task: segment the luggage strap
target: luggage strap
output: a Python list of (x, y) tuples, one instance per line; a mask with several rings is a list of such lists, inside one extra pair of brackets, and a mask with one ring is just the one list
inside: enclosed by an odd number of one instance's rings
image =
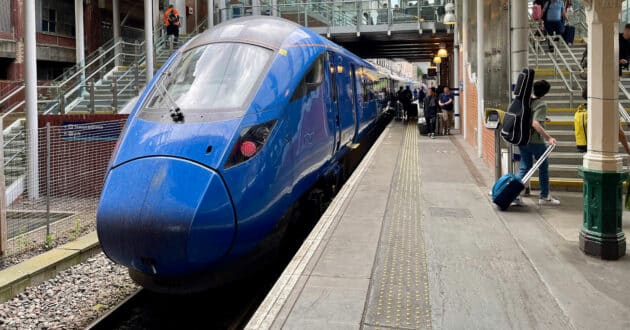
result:
[(521, 182), (524, 184), (528, 182), (530, 180), (534, 173), (549, 156), (550, 154), (556, 146), (555, 144), (552, 144), (548, 146), (548, 147), (541, 157), (539, 158), (530, 170), (526, 174), (522, 179)]

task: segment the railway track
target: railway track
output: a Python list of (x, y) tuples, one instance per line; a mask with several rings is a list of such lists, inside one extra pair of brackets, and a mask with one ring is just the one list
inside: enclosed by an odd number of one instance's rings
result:
[[(152, 293), (146, 290), (138, 290), (118, 305), (113, 307), (109, 312), (89, 325), (86, 329), (100, 330), (107, 329), (239, 329), (243, 328), (274, 282), (266, 278), (258, 282), (242, 283), (237, 284), (238, 288), (234, 286), (209, 291), (204, 293), (188, 295), (168, 295)], [(263, 285), (258, 287), (254, 285)]]

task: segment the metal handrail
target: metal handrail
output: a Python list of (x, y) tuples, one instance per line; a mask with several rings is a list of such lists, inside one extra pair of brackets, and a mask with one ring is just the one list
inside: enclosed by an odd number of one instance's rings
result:
[[(126, 91), (129, 87), (133, 86), (133, 82), (129, 82), (119, 91), (118, 91), (117, 95), (122, 95), (122, 93)], [(139, 72), (140, 74), (145, 73), (147, 69), (146, 70), (146, 66), (145, 69), (139, 70)]]
[(11, 109), (5, 112), (4, 111), (0, 117), (0, 119), (4, 119), (5, 118), (10, 114), (14, 112), (18, 109), (25, 105), (26, 101), (22, 100), (11, 108)]
[[(559, 39), (561, 43), (569, 52), (576, 66), (579, 67), (581, 73), (582, 71), (583, 73), (583, 69), (581, 65), (579, 60), (576, 57), (573, 51), (569, 45), (568, 45), (564, 39), (565, 38), (560, 37)], [(560, 55), (563, 57), (565, 56), (561, 53)]]
[(3, 149), (7, 147), (10, 143), (14, 141), (19, 137), (24, 135), (24, 131), (20, 131), (20, 132), (7, 141), (5, 141), (3, 145)]
[[(126, 42), (121, 40), (113, 46), (108, 49), (101, 52), (101, 54), (86, 64), (78, 71), (73, 74), (64, 81), (60, 83), (55, 85), (60, 87), (63, 86), (74, 79), (80, 74), (85, 74), (85, 69), (93, 65), (108, 53), (116, 49), (116, 47), (124, 45), (134, 45), (136, 44)], [(118, 56), (123, 55), (130, 55), (125, 53), (117, 52), (112, 58), (112, 59)], [(93, 72), (98, 72), (98, 69)]]
[[(138, 56), (137, 54), (125, 53), (119, 53), (113, 57), (103, 64), (103, 65), (87, 76), (86, 75), (85, 81), (88, 81), (98, 74), (99, 74), (106, 68), (115, 61), (117, 57), (124, 56)], [(76, 86), (69, 91), (65, 93), (66, 98), (67, 97), (75, 92), (82, 87), (84, 87), (80, 84), (77, 84)], [(55, 87), (59, 88), (61, 86), (55, 86)]]
[[(552, 62), (554, 67), (554, 71), (558, 73), (566, 88), (569, 93), (569, 102), (570, 108), (573, 108), (573, 93), (579, 90), (573, 89), (572, 84), (569, 82), (567, 80), (562, 69), (558, 64), (555, 58), (549, 53), (546, 54)], [(536, 43), (536, 49), (541, 48), (539, 39), (537, 38), (531, 28), (528, 31), (531, 39)], [(548, 36), (549, 42), (551, 42), (554, 48), (559, 50), (553, 39), (549, 39), (550, 37)], [(536, 30), (542, 35), (542, 32), (536, 26)], [(583, 90), (582, 89), (581, 85), (578, 83), (580, 87), (579, 91)], [(564, 61), (567, 66), (568, 64)], [(568, 79), (571, 80), (571, 78)]]
[(2, 104), (4, 103), (14, 96), (20, 92), (25, 89), (26, 86), (25, 85), (21, 85), (21, 86), (17, 88), (12, 92), (1, 100), (0, 99), (0, 104)]
[(26, 152), (26, 148), (24, 147), (17, 152), (8, 160), (4, 162), (4, 168), (8, 167), (8, 163), (9, 164), (16, 159), (17, 159), (17, 157), (25, 153)]
[(620, 115), (620, 118), (623, 119), (624, 122), (629, 123), (630, 123), (630, 114), (628, 114), (626, 110), (621, 104), (622, 103), (618, 103), (618, 111)]
[[(297, 20), (300, 21), (303, 16), (306, 23), (307, 14), (317, 14), (328, 20), (327, 25), (331, 27), (344, 26), (355, 26), (364, 25), (362, 22), (362, 16), (364, 12), (381, 11), (387, 11), (388, 15), (388, 19), (387, 24), (392, 24), (395, 17), (408, 17), (410, 21), (401, 23), (417, 22), (421, 23), (423, 19), (427, 22), (439, 22), (438, 12), (440, 7), (445, 7), (442, 5), (423, 5), (420, 1), (416, 5), (398, 9), (398, 11), (394, 8), (371, 8), (362, 4), (367, 3), (368, 5), (371, 1), (345, 1), (341, 2), (333, 1), (323, 1), (314, 3), (302, 2), (290, 2), (278, 4), (276, 8), (270, 4), (266, 4), (258, 6), (238, 6), (244, 9), (238, 16), (252, 16), (256, 8), (278, 10), (280, 17), (284, 13), (296, 13), (298, 16)], [(433, 8), (434, 19), (425, 19), (421, 17), (421, 9), (427, 7)], [(228, 16), (231, 11), (237, 6), (229, 6), (220, 10), (220, 16)], [(410, 9), (417, 12), (411, 15), (405, 11)], [(259, 12), (264, 14), (262, 10)]]
[[(71, 67), (65, 69), (63, 74), (58, 77), (51, 82), (55, 84), (59, 82), (60, 81), (64, 82), (63, 81), (67, 80), (66, 76), (68, 72), (76, 72), (74, 73), (80, 72), (81, 68), (82, 66), (86, 66), (88, 65), (83, 65), (81, 63), (77, 63)], [(115, 47), (117, 45), (112, 45), (110, 48), (110, 44), (114, 44), (114, 39), (112, 38), (100, 47), (102, 49), (108, 49), (108, 50)], [(85, 59), (85, 63), (91, 62), (93, 57), (101, 55), (103, 55), (98, 53), (100, 52), (95, 52), (93, 53), (88, 55)]]

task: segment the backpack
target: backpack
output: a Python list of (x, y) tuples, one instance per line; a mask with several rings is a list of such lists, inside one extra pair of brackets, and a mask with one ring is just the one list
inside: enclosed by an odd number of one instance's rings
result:
[(512, 144), (522, 146), (527, 144), (530, 138), (532, 127), (532, 123), (531, 96), (535, 72), (531, 69), (525, 68), (519, 75), (515, 90), (515, 97), (510, 105), (508, 110), (505, 114), (501, 131), (501, 135), (505, 141)]
[(587, 111), (585, 105), (581, 104), (577, 109), (574, 115), (574, 129), (575, 135), (576, 147), (585, 147), (587, 144)]
[(178, 25), (179, 23), (179, 16), (175, 14), (173, 10), (172, 9), (168, 15), (168, 21), (170, 25)]
[(536, 4), (532, 6), (532, 19), (535, 20), (541, 20), (542, 18), (542, 8), (540, 5)]

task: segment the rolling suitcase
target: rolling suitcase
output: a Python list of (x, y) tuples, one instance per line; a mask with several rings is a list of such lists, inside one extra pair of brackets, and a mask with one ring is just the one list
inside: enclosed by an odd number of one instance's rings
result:
[(566, 25), (563, 32), (563, 38), (568, 45), (572, 45), (574, 41), (575, 35), (575, 27), (570, 25)]
[(543, 154), (520, 181), (515, 174), (509, 173), (501, 177), (494, 185), (492, 189), (492, 194), (493, 202), (503, 211), (507, 209), (525, 187), (524, 185), (529, 181), (535, 172), (540, 166), (549, 156), (552, 151), (555, 147), (555, 145), (549, 145), (547, 149)]

